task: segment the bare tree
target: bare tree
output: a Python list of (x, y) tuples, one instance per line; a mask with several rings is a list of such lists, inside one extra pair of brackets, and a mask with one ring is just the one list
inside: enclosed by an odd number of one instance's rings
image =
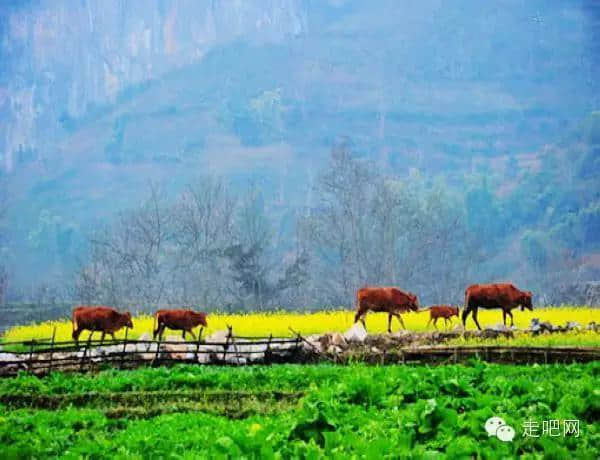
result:
[(329, 167), (322, 176), (317, 189), (321, 202), (302, 223), (303, 237), (309, 239), (311, 283), (317, 298), (344, 305), (352, 304), (356, 289), (365, 284), (394, 284), (417, 292), (425, 299), (455, 298), (462, 287), (465, 269), (469, 262), (465, 237), (466, 229), (459, 201), (450, 196), (443, 184), (427, 184), (418, 175), (400, 179), (389, 176), (385, 177), (375, 171), (373, 165), (353, 156), (345, 145), (332, 150)]
[(298, 298), (297, 295), (306, 282), (307, 254), (297, 246), (295, 254), (291, 251), (284, 252), (283, 248), (275, 248), (273, 222), (266, 216), (263, 196), (257, 186), (251, 186), (238, 209), (234, 244), (226, 250), (230, 271), (229, 283), (233, 288), (231, 292), (238, 308), (252, 308), (263, 309), (280, 305)]
[(176, 201), (173, 213), (173, 222), (174, 226), (173, 239), (175, 262), (171, 285), (175, 288), (170, 291), (171, 301), (175, 303), (196, 303), (213, 306), (223, 302), (228, 296), (228, 288), (226, 284), (226, 272), (225, 251), (233, 245), (235, 200), (222, 181), (205, 176), (195, 181), (194, 185), (188, 186)]
[(147, 306), (159, 304), (165, 296), (170, 270), (169, 244), (172, 236), (171, 222), (168, 211), (164, 205), (158, 189), (155, 185), (150, 185), (150, 197), (138, 208), (120, 215), (115, 223), (95, 233), (90, 241), (92, 249), (90, 263), (81, 269), (77, 283), (79, 296), (90, 300), (94, 297), (99, 301), (114, 303), (124, 302), (128, 303), (142, 302)]

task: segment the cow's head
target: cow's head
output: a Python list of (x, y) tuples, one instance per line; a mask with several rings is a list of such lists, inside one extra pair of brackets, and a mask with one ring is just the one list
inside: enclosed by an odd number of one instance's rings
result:
[(414, 311), (418, 311), (419, 309), (419, 304), (417, 296), (411, 293), (409, 293), (408, 296), (410, 300), (409, 305), (410, 310)]
[(123, 315), (124, 321), (124, 325), (128, 328), (133, 328), (132, 317), (130, 312), (125, 312)]
[(199, 315), (199, 324), (205, 327), (208, 327), (207, 323), (206, 314), (202, 312), (201, 312), (197, 315)]
[(526, 291), (525, 293), (524, 291), (520, 299), (521, 311), (525, 311), (525, 307), (531, 311), (533, 310), (532, 305), (532, 292), (530, 291)]

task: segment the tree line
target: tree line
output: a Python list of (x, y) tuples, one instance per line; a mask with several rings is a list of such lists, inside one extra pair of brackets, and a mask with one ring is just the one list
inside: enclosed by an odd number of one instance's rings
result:
[[(259, 187), (252, 186), (237, 196), (223, 180), (204, 175), (189, 185), (174, 199), (167, 201), (156, 185), (151, 186), (147, 200), (138, 207), (120, 215), (113, 223), (98, 231), (90, 239), (90, 257), (77, 274), (74, 295), (84, 303), (159, 305), (198, 305), (235, 311), (353, 305), (356, 289), (365, 284), (398, 285), (423, 295), (434, 303), (460, 299), (466, 281), (474, 278), (484, 257), (483, 241), (470, 231), (461, 198), (442, 182), (426, 181), (417, 174), (402, 178), (385, 175), (370, 161), (357, 156), (344, 144), (332, 150), (326, 167), (319, 176), (313, 193), (318, 199), (311, 207), (297, 211), (292, 230), (284, 235), (277, 234), (279, 227), (268, 211), (268, 205)], [(274, 240), (287, 238), (283, 246)]]
[[(77, 269), (56, 283), (40, 285), (26, 299), (34, 303), (59, 303), (66, 300), (90, 304), (131, 305), (150, 310), (159, 305), (193, 305), (231, 311), (353, 306), (356, 289), (367, 284), (394, 285), (417, 293), (424, 303), (462, 303), (465, 285), (477, 282), (512, 281), (536, 293), (535, 304), (559, 304), (565, 301), (565, 286), (596, 278), (600, 274), (586, 266), (587, 253), (600, 248), (597, 230), (600, 217), (595, 181), (580, 175), (589, 170), (589, 163), (573, 163), (561, 152), (544, 156), (540, 173), (524, 174), (515, 191), (500, 197), (492, 183), (498, 175), (484, 172), (460, 185), (450, 185), (443, 177), (425, 178), (415, 171), (400, 175), (378, 166), (375, 162), (352, 151), (348, 144), (342, 143), (332, 149), (327, 162), (309, 192), (315, 198), (308, 207), (295, 208), (284, 224), (268, 194), (254, 183), (241, 192), (221, 178), (203, 174), (170, 198), (158, 184), (149, 184), (146, 200), (92, 232)], [(0, 249), (5, 226), (6, 200), (5, 188), (0, 188)], [(0, 259), (0, 303), (10, 281), (9, 272)], [(556, 192), (562, 187), (574, 187), (579, 193)], [(514, 174), (515, 164), (506, 171)]]

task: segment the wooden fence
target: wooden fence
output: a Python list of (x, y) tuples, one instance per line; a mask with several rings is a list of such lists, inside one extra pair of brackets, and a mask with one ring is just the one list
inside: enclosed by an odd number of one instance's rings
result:
[(48, 339), (14, 342), (3, 342), (0, 354), (0, 376), (10, 376), (22, 371), (44, 375), (54, 370), (67, 371), (86, 371), (110, 366), (122, 369), (136, 367), (142, 365), (166, 365), (176, 363), (234, 365), (257, 363), (266, 364), (295, 361), (302, 350), (302, 339), (299, 335), (292, 338), (258, 337), (235, 336), (230, 326), (225, 340), (217, 342), (202, 340), (202, 332), (198, 336), (198, 340), (191, 342), (187, 341), (143, 340), (128, 339), (127, 332), (124, 339), (102, 341), (89, 339), (81, 342), (67, 341), (55, 341), (55, 329), (52, 338)]

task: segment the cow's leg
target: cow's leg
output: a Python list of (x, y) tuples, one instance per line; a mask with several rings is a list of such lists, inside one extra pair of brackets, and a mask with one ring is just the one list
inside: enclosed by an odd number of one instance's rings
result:
[(506, 314), (507, 314), (506, 310), (503, 309), (503, 323), (506, 327)]
[(439, 317), (436, 317), (435, 319), (434, 317), (433, 324), (436, 330), (438, 329), (437, 326), (437, 322), (439, 319)]
[(388, 333), (391, 333), (391, 327), (392, 313), (389, 313), (388, 316)]
[(72, 333), (72, 337), (75, 342), (78, 343), (78, 339), (81, 332), (81, 330), (79, 329), (74, 329)]
[(511, 328), (514, 324), (514, 320), (512, 312), (510, 310), (507, 312), (510, 317), (511, 321)]
[(481, 327), (478, 321), (477, 316), (477, 307), (474, 308), (472, 313), (473, 319), (475, 323), (479, 330), (481, 330)]
[(196, 339), (197, 341), (197, 337), (196, 336), (191, 329), (187, 331), (190, 335), (191, 334), (195, 341)]
[(466, 327), (466, 319), (467, 319), (469, 314), (471, 311), (471, 310), (470, 306), (467, 306), (463, 311), (462, 315), (462, 319), (463, 327), (467, 328)]
[(185, 335), (186, 331), (184, 328), (182, 331), (182, 339), (186, 340), (185, 339)]
[(153, 340), (155, 340), (158, 333), (159, 333), (162, 323), (159, 322), (157, 325), (156, 329), (153, 332)]
[(362, 323), (365, 329), (366, 329), (366, 321), (365, 323), (366, 309), (361, 308), (360, 306), (355, 316), (354, 324), (360, 320)]
[(110, 332), (108, 333), (112, 336), (112, 340), (115, 341), (116, 341), (116, 336), (115, 338), (114, 332)]
[(448, 318), (446, 317), (444, 317), (445, 327), (446, 331), (448, 328)]
[(101, 342), (102, 344), (105, 338), (105, 333), (106, 335), (105, 331), (102, 331), (101, 338)]
[(428, 322), (426, 327), (428, 328), (430, 325), (433, 319), (431, 316)]
[(366, 320), (365, 322), (366, 311), (363, 311), (361, 308), (356, 314), (354, 323), (358, 322), (359, 320), (362, 322), (363, 326), (365, 329), (366, 331)]
[(406, 329), (406, 327), (400, 314), (396, 313), (394, 313), (394, 316), (396, 316), (401, 324), (402, 328), (405, 329)]

